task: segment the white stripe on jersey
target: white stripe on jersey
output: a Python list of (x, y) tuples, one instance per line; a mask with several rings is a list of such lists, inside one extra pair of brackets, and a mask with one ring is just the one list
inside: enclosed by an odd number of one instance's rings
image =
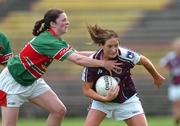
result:
[(120, 58), (130, 61), (135, 65), (140, 61), (140, 55), (137, 53), (129, 49), (124, 48), (120, 47), (119, 47), (121, 54), (122, 55), (118, 55)]
[(161, 57), (160, 64), (160, 65), (164, 66), (163, 67), (167, 65), (172, 59), (173, 59), (178, 55), (174, 52), (169, 52), (167, 55), (162, 58)]

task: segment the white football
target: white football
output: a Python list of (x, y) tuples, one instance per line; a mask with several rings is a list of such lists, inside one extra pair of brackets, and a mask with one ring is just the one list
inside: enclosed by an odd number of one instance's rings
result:
[(106, 75), (105, 76), (101, 76), (96, 82), (95, 89), (96, 87), (96, 92), (101, 95), (104, 96), (106, 96), (108, 91), (112, 86), (113, 90), (116, 86), (117, 84), (118, 86), (118, 82), (117, 81), (114, 77)]

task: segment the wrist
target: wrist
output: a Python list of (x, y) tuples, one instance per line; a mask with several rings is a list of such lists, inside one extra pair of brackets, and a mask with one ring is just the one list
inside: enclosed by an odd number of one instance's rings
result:
[(101, 67), (105, 67), (105, 63), (104, 60), (99, 60), (101, 61), (100, 66)]

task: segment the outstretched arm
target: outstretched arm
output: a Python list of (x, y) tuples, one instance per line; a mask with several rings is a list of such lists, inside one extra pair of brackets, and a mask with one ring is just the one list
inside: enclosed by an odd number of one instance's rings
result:
[(165, 80), (165, 79), (156, 69), (152, 63), (149, 59), (142, 55), (140, 60), (138, 64), (141, 65), (143, 65), (146, 69), (152, 76), (154, 80), (154, 84), (158, 87), (160, 87), (163, 83)]
[(92, 54), (96, 52), (94, 51), (76, 51), (76, 53), (81, 55), (88, 56), (92, 55)]
[(116, 61), (114, 60), (104, 61), (106, 60), (98, 60), (90, 58), (86, 56), (80, 55), (77, 53), (76, 52), (72, 53), (71, 55), (69, 55), (67, 59), (74, 63), (82, 66), (91, 67), (103, 67), (109, 71), (109, 72), (114, 71), (120, 67), (117, 66), (122, 64), (120, 63), (116, 63)]

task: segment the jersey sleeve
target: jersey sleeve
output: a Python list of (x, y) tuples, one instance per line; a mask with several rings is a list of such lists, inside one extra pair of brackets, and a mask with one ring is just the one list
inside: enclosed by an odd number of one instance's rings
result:
[(138, 55), (138, 53), (131, 50), (130, 49), (120, 48), (122, 55), (122, 57), (126, 59), (127, 60), (131, 61), (132, 63), (136, 65), (140, 60), (140, 56), (141, 57), (139, 53)]
[(31, 43), (36, 50), (40, 53), (44, 55), (46, 55), (54, 59), (61, 61), (65, 60), (67, 57), (75, 51), (75, 49), (64, 41), (64, 40), (59, 41), (58, 39), (55, 39), (51, 40), (48, 42), (44, 42), (44, 40), (41, 44), (41, 42), (36, 43), (36, 42), (33, 43), (32, 41)]
[(84, 67), (81, 78), (81, 80), (85, 82), (86, 80), (87, 82), (87, 76), (88, 68), (86, 67)]
[(82, 74), (82, 78), (81, 76), (82, 81), (87, 82), (93, 82), (94, 80), (95, 73), (96, 69), (92, 67), (84, 67)]
[(10, 44), (10, 43), (7, 37), (2, 33), (0, 33), (0, 64), (4, 64), (2, 65), (7, 64), (8, 59), (13, 56), (12, 50)]
[(127, 52), (131, 55), (131, 54), (135, 56), (132, 58), (132, 62), (135, 64), (137, 64), (140, 60), (140, 54), (137, 53), (132, 51)]
[[(90, 67), (84, 67), (81, 78), (82, 81), (87, 82), (93, 82), (94, 81), (94, 77), (96, 74), (96, 69), (98, 68)], [(88, 57), (93, 58), (93, 54), (90, 56)]]
[(160, 59), (160, 65), (164, 67), (168, 66), (169, 62), (174, 58), (175, 58), (176, 54), (173, 52), (169, 52), (169, 53)]

